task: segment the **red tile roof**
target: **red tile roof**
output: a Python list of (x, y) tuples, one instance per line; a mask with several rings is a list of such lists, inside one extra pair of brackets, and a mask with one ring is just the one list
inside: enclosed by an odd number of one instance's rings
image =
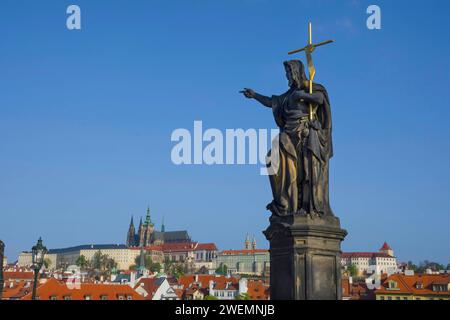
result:
[[(102, 300), (103, 295), (108, 300), (120, 300), (120, 298), (126, 300), (130, 297), (134, 300), (143, 300), (143, 298), (128, 285), (108, 284), (91, 284), (83, 283), (79, 284), (79, 288), (75, 287), (72, 288), (63, 282), (53, 278), (50, 278), (44, 283), (38, 286), (37, 291), (37, 295), (40, 300), (50, 300), (53, 296), (58, 300), (64, 300), (66, 296), (72, 300), (85, 300), (87, 296), (92, 300)], [(22, 298), (24, 300), (31, 300), (31, 292)]]
[(135, 286), (134, 288), (135, 290), (140, 287), (144, 287), (142, 288), (149, 294), (145, 297), (145, 300), (152, 300), (154, 295), (158, 289), (160, 285), (157, 280), (159, 280), (156, 278), (141, 278)]
[(32, 291), (33, 282), (31, 281), (5, 281), (4, 286), (2, 297), (2, 299), (8, 300), (11, 299), (20, 299), (27, 294)]
[[(433, 284), (440, 285), (444, 284), (448, 286), (450, 282), (450, 274), (420, 274), (410, 275), (398, 274), (394, 274), (386, 278), (379, 289), (374, 293), (379, 294), (400, 294), (423, 295), (443, 295), (450, 296), (450, 291), (433, 291)], [(395, 289), (389, 289), (389, 282), (394, 280), (397, 285)], [(416, 286), (418, 283), (422, 285), (420, 288)]]
[(249, 280), (247, 283), (248, 290), (247, 293), (250, 299), (253, 300), (268, 300), (269, 296), (269, 286), (265, 284), (260, 280)]
[(389, 258), (393, 258), (393, 257), (385, 253), (377, 252), (343, 252), (341, 255), (342, 258), (359, 258), (357, 257), (367, 258), (382, 257)]
[(388, 242), (384, 242), (383, 246), (380, 248), (380, 251), (385, 250), (392, 250), (391, 247), (386, 243)]
[(174, 289), (175, 292), (179, 299), (182, 300), (183, 298), (183, 293), (184, 293), (182, 289)]
[(34, 272), (32, 271), (4, 271), (3, 276), (3, 277), (5, 281), (10, 280), (33, 280), (34, 274)]
[(196, 249), (197, 250), (204, 250), (213, 251), (217, 251), (217, 248), (215, 244), (213, 243), (199, 243)]

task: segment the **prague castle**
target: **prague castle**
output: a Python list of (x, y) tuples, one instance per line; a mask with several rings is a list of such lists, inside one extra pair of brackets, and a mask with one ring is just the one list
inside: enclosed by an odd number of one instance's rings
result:
[(184, 243), (191, 242), (190, 238), (187, 231), (172, 231), (166, 232), (165, 230), (164, 221), (162, 224), (160, 231), (155, 230), (155, 226), (151, 220), (150, 214), (150, 210), (148, 207), (146, 217), (144, 222), (140, 219), (139, 227), (136, 234), (133, 218), (132, 216), (131, 219), (126, 239), (126, 247), (147, 247), (151, 245), (160, 245), (166, 243)]
[[(164, 221), (159, 231), (155, 229), (155, 226), (151, 219), (149, 207), (145, 219), (145, 220), (140, 219), (140, 223), (136, 233), (133, 218), (132, 216), (126, 239), (126, 244), (90, 244), (64, 248), (50, 249), (46, 255), (49, 264), (48, 269), (56, 269), (76, 264), (79, 257), (83, 256), (90, 262), (98, 251), (107, 256), (115, 261), (119, 270), (127, 270), (132, 266), (136, 264), (136, 259), (140, 256), (142, 252), (151, 257), (153, 261), (162, 264), (167, 260), (180, 263), (189, 263), (195, 270), (204, 267), (208, 269), (212, 267), (212, 262), (217, 254), (217, 246), (213, 243), (200, 243), (196, 241), (192, 241), (186, 230), (176, 231), (165, 231)], [(24, 251), (19, 256), (18, 261), (18, 265), (23, 267), (32, 265), (32, 254), (28, 251)]]

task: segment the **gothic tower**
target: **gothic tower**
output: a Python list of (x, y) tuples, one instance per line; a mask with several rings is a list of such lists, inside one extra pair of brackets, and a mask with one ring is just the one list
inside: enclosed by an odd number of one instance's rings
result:
[(154, 225), (151, 220), (150, 214), (150, 210), (148, 207), (146, 218), (140, 229), (139, 234), (140, 241), (139, 245), (142, 246), (148, 246), (153, 243), (152, 242), (152, 238), (154, 230)]
[(144, 245), (144, 229), (142, 219), (142, 217), (141, 216), (138, 231), (138, 240), (137, 242), (140, 247)]
[(127, 247), (129, 247), (136, 246), (135, 239), (135, 229), (134, 224), (133, 217), (132, 215), (131, 219), (127, 235), (126, 243)]
[(256, 245), (257, 247), (256, 243), (256, 239), (254, 235), (253, 237), (252, 246), (252, 250), (256, 250)]

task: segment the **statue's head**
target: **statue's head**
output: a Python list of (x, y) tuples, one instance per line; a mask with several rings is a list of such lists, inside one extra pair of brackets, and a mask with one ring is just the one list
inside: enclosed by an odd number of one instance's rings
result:
[(288, 80), (289, 84), (289, 87), (295, 87), (300, 89), (304, 87), (304, 82), (307, 81), (305, 70), (304, 66), (302, 62), (298, 60), (290, 60), (284, 62), (284, 66), (286, 71), (286, 76)]

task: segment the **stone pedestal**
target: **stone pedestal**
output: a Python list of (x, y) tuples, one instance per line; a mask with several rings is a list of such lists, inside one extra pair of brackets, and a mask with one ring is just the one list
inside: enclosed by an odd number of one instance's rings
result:
[(340, 228), (340, 223), (338, 217), (316, 217), (296, 215), (288, 217), (272, 217), (270, 226), (263, 232), (270, 243), (270, 298), (276, 300), (342, 300), (341, 275), (341, 253), (340, 244), (348, 232)]

